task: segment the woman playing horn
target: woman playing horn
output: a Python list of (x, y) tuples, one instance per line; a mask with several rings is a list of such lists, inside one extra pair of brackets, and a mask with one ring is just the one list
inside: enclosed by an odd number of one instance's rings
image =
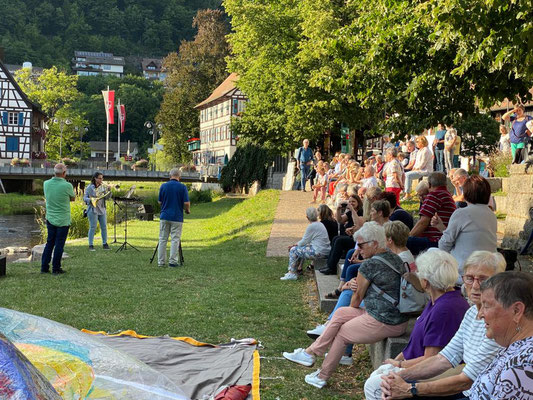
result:
[(90, 225), (88, 234), (89, 248), (90, 251), (95, 251), (93, 243), (94, 236), (96, 231), (97, 223), (100, 224), (101, 235), (104, 250), (111, 250), (107, 242), (107, 229), (106, 206), (106, 199), (110, 197), (111, 192), (107, 186), (103, 184), (103, 174), (98, 171), (93, 174), (90, 185), (86, 189), (84, 195), (84, 200), (88, 207), (87, 210), (87, 215)]

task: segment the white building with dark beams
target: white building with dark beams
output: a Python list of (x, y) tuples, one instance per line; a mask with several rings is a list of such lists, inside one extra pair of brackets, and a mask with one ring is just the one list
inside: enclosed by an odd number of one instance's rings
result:
[(224, 82), (215, 89), (209, 97), (194, 107), (201, 112), (199, 116), (200, 122), (200, 131), (199, 138), (193, 138), (188, 141), (188, 146), (193, 156), (194, 165), (223, 163), (231, 158), (236, 150), (237, 139), (231, 129), (231, 124), (232, 118), (239, 117), (244, 110), (248, 100), (245, 94), (239, 89), (235, 85), (238, 80), (238, 74), (232, 73)]
[(41, 110), (38, 105), (31, 102), (22, 90), (6, 67), (0, 61), (0, 165), (9, 164), (13, 158), (20, 158), (31, 159), (33, 155), (43, 154), (46, 123), (47, 116)]

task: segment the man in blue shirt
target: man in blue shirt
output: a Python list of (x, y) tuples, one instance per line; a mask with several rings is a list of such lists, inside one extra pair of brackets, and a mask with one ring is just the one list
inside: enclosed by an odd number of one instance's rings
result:
[(297, 168), (300, 170), (301, 176), (301, 188), (304, 193), (305, 191), (305, 187), (308, 175), (309, 175), (312, 164), (313, 158), (313, 153), (309, 146), (309, 139), (304, 139), (303, 146), (299, 148), (296, 163)]
[(177, 267), (179, 264), (178, 257), (178, 253), (183, 223), (183, 211), (190, 215), (190, 203), (187, 189), (185, 185), (179, 182), (181, 174), (179, 169), (175, 168), (170, 171), (170, 181), (165, 183), (160, 187), (159, 196), (159, 202), (161, 205), (159, 242), (158, 253), (158, 266), (165, 267), (166, 259), (166, 247), (169, 235), (170, 233), (171, 241), (169, 263), (169, 267)]
[(446, 131), (441, 123), (439, 123), (437, 130), (435, 134), (435, 146), (436, 168), (436, 172), (444, 172), (445, 167), (444, 164), (444, 154), (445, 144), (444, 146)]

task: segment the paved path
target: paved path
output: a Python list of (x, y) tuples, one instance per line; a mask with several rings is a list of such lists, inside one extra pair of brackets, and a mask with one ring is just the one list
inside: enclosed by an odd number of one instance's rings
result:
[(290, 191), (281, 191), (280, 198), (272, 227), (267, 247), (266, 257), (288, 257), (288, 246), (297, 243), (302, 237), (308, 224), (305, 214), (305, 210), (309, 207), (312, 199), (312, 192)]

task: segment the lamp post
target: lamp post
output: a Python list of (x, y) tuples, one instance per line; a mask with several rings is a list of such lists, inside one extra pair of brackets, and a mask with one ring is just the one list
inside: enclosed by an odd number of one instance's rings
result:
[(154, 153), (154, 162), (152, 166), (152, 170), (155, 171), (155, 166), (157, 157), (156, 156), (157, 149), (155, 147), (156, 142), (158, 134), (160, 135), (162, 127), (162, 124), (155, 124), (154, 122), (150, 121), (146, 121), (144, 125), (149, 131), (148, 132), (151, 136), (152, 134), (153, 141), (152, 146), (152, 150)]
[(66, 118), (65, 119), (61, 118), (54, 118), (53, 122), (56, 123), (58, 123), (59, 121), (60, 127), (60, 154), (59, 157), (61, 161), (62, 157), (62, 142), (63, 130), (65, 126), (65, 125), (69, 125), (72, 123), (70, 119)]
[(82, 159), (82, 136), (88, 132), (88, 127), (83, 127), (75, 126), (74, 129), (77, 132), (79, 132), (80, 142), (80, 163)]

